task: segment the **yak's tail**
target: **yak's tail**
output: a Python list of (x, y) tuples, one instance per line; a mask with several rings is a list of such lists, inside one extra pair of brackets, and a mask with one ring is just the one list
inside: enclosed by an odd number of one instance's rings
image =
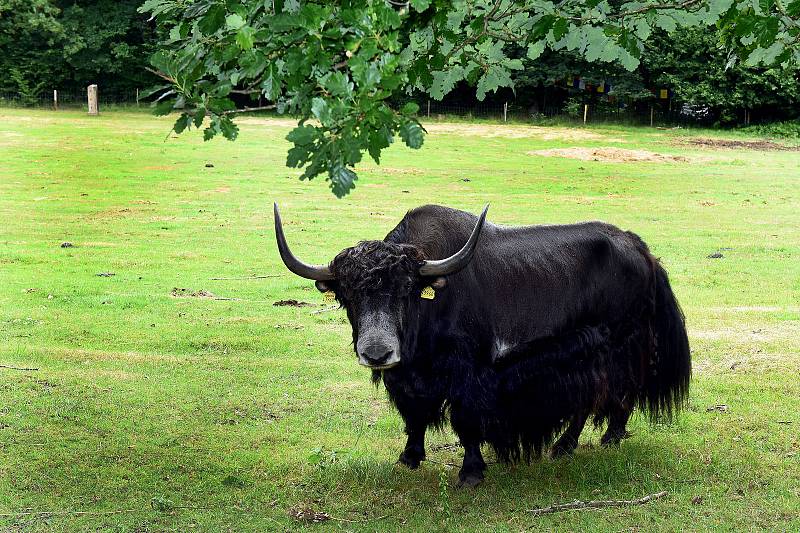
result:
[(654, 278), (653, 301), (651, 358), (646, 367), (646, 375), (643, 389), (644, 395), (639, 400), (640, 408), (648, 410), (652, 422), (664, 419), (670, 420), (673, 414), (685, 406), (687, 400), (691, 371), (691, 356), (684, 315), (672, 291), (666, 270), (652, 257)]

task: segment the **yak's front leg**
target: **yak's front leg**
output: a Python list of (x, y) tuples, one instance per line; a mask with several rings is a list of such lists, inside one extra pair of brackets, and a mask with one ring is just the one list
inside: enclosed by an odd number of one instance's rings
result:
[(398, 458), (398, 462), (412, 469), (416, 469), (426, 457), (424, 445), (425, 433), (428, 426), (441, 420), (444, 399), (434, 395), (427, 396), (419, 395), (405, 387), (405, 383), (401, 380), (396, 379), (396, 373), (385, 372), (384, 377), (384, 383), (391, 398), (405, 423), (405, 431), (408, 436), (405, 448)]
[(408, 436), (407, 442), (404, 450), (400, 455), (398, 461), (404, 465), (411, 469), (415, 469), (419, 467), (421, 461), (425, 460), (426, 456), (424, 445), (424, 440), (426, 429), (426, 424), (416, 420), (412, 421), (406, 420), (406, 432)]

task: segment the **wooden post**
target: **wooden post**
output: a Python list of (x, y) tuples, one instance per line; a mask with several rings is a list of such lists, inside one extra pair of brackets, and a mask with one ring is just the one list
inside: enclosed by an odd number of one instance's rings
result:
[(88, 86), (87, 90), (88, 106), (88, 115), (98, 115), (98, 102), (97, 85), (93, 84)]
[(136, 88), (136, 106), (139, 107), (139, 90), (140, 89)]
[(587, 122), (589, 105), (585, 103), (584, 107), (583, 122), (585, 126)]
[(653, 127), (654, 125), (654, 107), (651, 103), (650, 112), (650, 127)]
[(430, 118), (430, 100), (428, 100), (427, 103), (427, 118)]
[(503, 113), (503, 121), (506, 122), (507, 122), (507, 117), (508, 103), (506, 102), (504, 102)]
[(58, 99), (57, 90), (54, 89), (53, 92), (53, 107), (54, 111), (57, 111), (58, 109)]

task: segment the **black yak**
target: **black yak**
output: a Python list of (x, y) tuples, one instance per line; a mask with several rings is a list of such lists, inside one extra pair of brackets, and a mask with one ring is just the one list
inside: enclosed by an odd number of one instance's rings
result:
[(382, 241), (365, 241), (342, 251), (327, 265), (309, 265), (294, 257), (287, 244), (276, 204), (275, 227), (280, 254), (289, 271), (315, 281), (318, 289), (332, 292), (348, 314), (358, 363), (372, 369), (374, 383), (384, 382), (389, 398), (404, 419), (408, 442), (398, 461), (414, 469), (425, 459), (424, 438), (427, 427), (442, 427), (447, 416), (465, 451), (458, 484), (474, 486), (483, 479), (486, 466), (479, 447), (487, 442), (501, 461), (531, 460), (564, 431), (552, 448), (552, 455), (572, 453), (587, 419), (592, 415), (595, 424), (609, 424), (601, 442), (613, 446), (626, 436), (626, 424), (635, 406), (649, 413), (652, 420), (669, 416), (686, 402), (691, 370), (690, 351), (682, 313), (670, 287), (667, 274), (637, 235), (600, 222), (545, 226), (506, 227), (484, 222), (488, 206), (480, 216), (432, 204), (412, 210)]

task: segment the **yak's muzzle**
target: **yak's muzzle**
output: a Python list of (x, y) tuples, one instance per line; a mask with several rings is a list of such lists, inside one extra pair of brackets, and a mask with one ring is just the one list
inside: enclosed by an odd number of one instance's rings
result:
[(396, 365), (400, 362), (399, 343), (383, 340), (372, 339), (365, 342), (359, 341), (357, 347), (358, 360), (361, 365), (372, 369), (381, 370), (387, 369)]

